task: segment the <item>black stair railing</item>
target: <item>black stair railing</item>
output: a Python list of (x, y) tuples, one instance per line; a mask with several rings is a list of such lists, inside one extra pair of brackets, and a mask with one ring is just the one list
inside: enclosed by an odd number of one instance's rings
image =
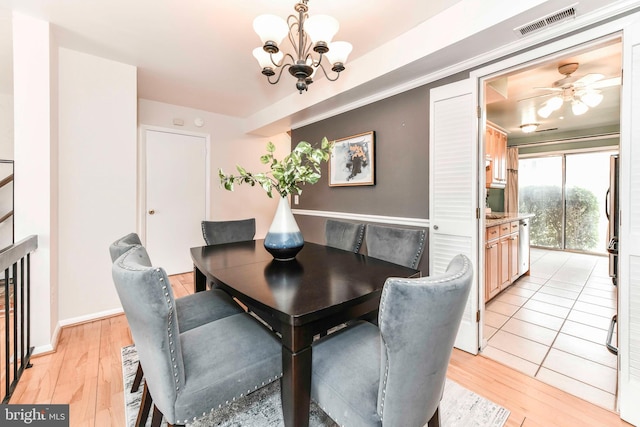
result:
[(0, 345), (0, 396), (2, 396), (2, 403), (8, 403), (11, 396), (24, 370), (30, 366), (30, 360), (33, 350), (31, 343), (31, 262), (30, 255), (37, 249), (38, 243), (37, 236), (32, 235), (0, 252), (0, 335), (3, 339)]

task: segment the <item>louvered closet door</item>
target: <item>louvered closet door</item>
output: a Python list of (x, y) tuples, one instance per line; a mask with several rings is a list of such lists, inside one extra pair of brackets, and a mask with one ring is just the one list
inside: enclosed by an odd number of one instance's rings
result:
[(477, 140), (475, 110), (475, 96), (472, 90), (471, 79), (432, 89), (430, 95), (430, 199), (429, 203), (430, 235), (429, 266), (431, 275), (444, 272), (451, 259), (458, 254), (464, 254), (472, 260), (474, 271), (474, 280), (455, 344), (457, 348), (474, 354), (478, 353), (478, 323), (475, 318), (478, 308), (478, 230), (478, 221), (475, 214), (478, 190), (477, 175)]
[(623, 55), (623, 75), (620, 158), (620, 207), (621, 217), (619, 247), (618, 316), (619, 378), (619, 404), (621, 417), (634, 425), (640, 425), (640, 199), (640, 123), (638, 119), (640, 115), (640, 20), (636, 19), (634, 23), (625, 29), (623, 35), (624, 50)]

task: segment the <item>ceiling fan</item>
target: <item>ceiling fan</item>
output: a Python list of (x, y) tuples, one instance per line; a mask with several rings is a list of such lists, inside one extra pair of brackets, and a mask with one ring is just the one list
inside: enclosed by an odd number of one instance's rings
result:
[(537, 87), (534, 89), (551, 91), (552, 93), (545, 94), (539, 96), (547, 96), (554, 95), (553, 97), (544, 102), (538, 111), (538, 115), (543, 118), (548, 118), (552, 113), (560, 108), (564, 102), (570, 102), (574, 116), (586, 113), (591, 108), (595, 107), (601, 103), (603, 96), (600, 89), (621, 84), (621, 77), (616, 77), (605, 79), (604, 75), (597, 73), (593, 73), (587, 74), (579, 78), (571, 75), (578, 70), (579, 63), (573, 62), (559, 65), (558, 72), (565, 76), (554, 82), (551, 87)]

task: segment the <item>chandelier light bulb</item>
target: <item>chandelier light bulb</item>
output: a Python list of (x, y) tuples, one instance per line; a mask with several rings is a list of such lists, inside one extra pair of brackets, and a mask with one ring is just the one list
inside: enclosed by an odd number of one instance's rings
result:
[(325, 55), (332, 66), (336, 66), (338, 64), (345, 64), (349, 55), (351, 52), (353, 47), (350, 43), (342, 41), (337, 41), (329, 44), (329, 50)]
[(281, 44), (283, 39), (288, 34), (289, 30), (287, 23), (281, 18), (275, 15), (260, 15), (253, 20), (253, 28), (260, 38), (263, 44), (266, 45), (270, 42), (275, 44), (276, 48)]
[(581, 115), (587, 112), (589, 108), (586, 104), (579, 100), (575, 99), (572, 102), (572, 111), (574, 115)]
[[(275, 67), (273, 60), (276, 64), (279, 64), (283, 57), (283, 53), (279, 52), (275, 53), (276, 54), (271, 55), (262, 48), (264, 47), (258, 47), (253, 50), (253, 55), (258, 62), (261, 68), (271, 68), (271, 69)], [(272, 56), (274, 57), (272, 62)]]
[(328, 45), (339, 30), (339, 23), (335, 18), (325, 15), (314, 15), (304, 21), (304, 31), (306, 32), (313, 43), (323, 42)]

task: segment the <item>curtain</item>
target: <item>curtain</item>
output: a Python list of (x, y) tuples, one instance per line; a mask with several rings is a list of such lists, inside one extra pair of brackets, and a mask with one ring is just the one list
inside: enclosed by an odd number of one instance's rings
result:
[(519, 152), (518, 147), (507, 147), (507, 161), (506, 166), (507, 170), (506, 183), (504, 194), (504, 212), (509, 213), (518, 213), (518, 160)]

